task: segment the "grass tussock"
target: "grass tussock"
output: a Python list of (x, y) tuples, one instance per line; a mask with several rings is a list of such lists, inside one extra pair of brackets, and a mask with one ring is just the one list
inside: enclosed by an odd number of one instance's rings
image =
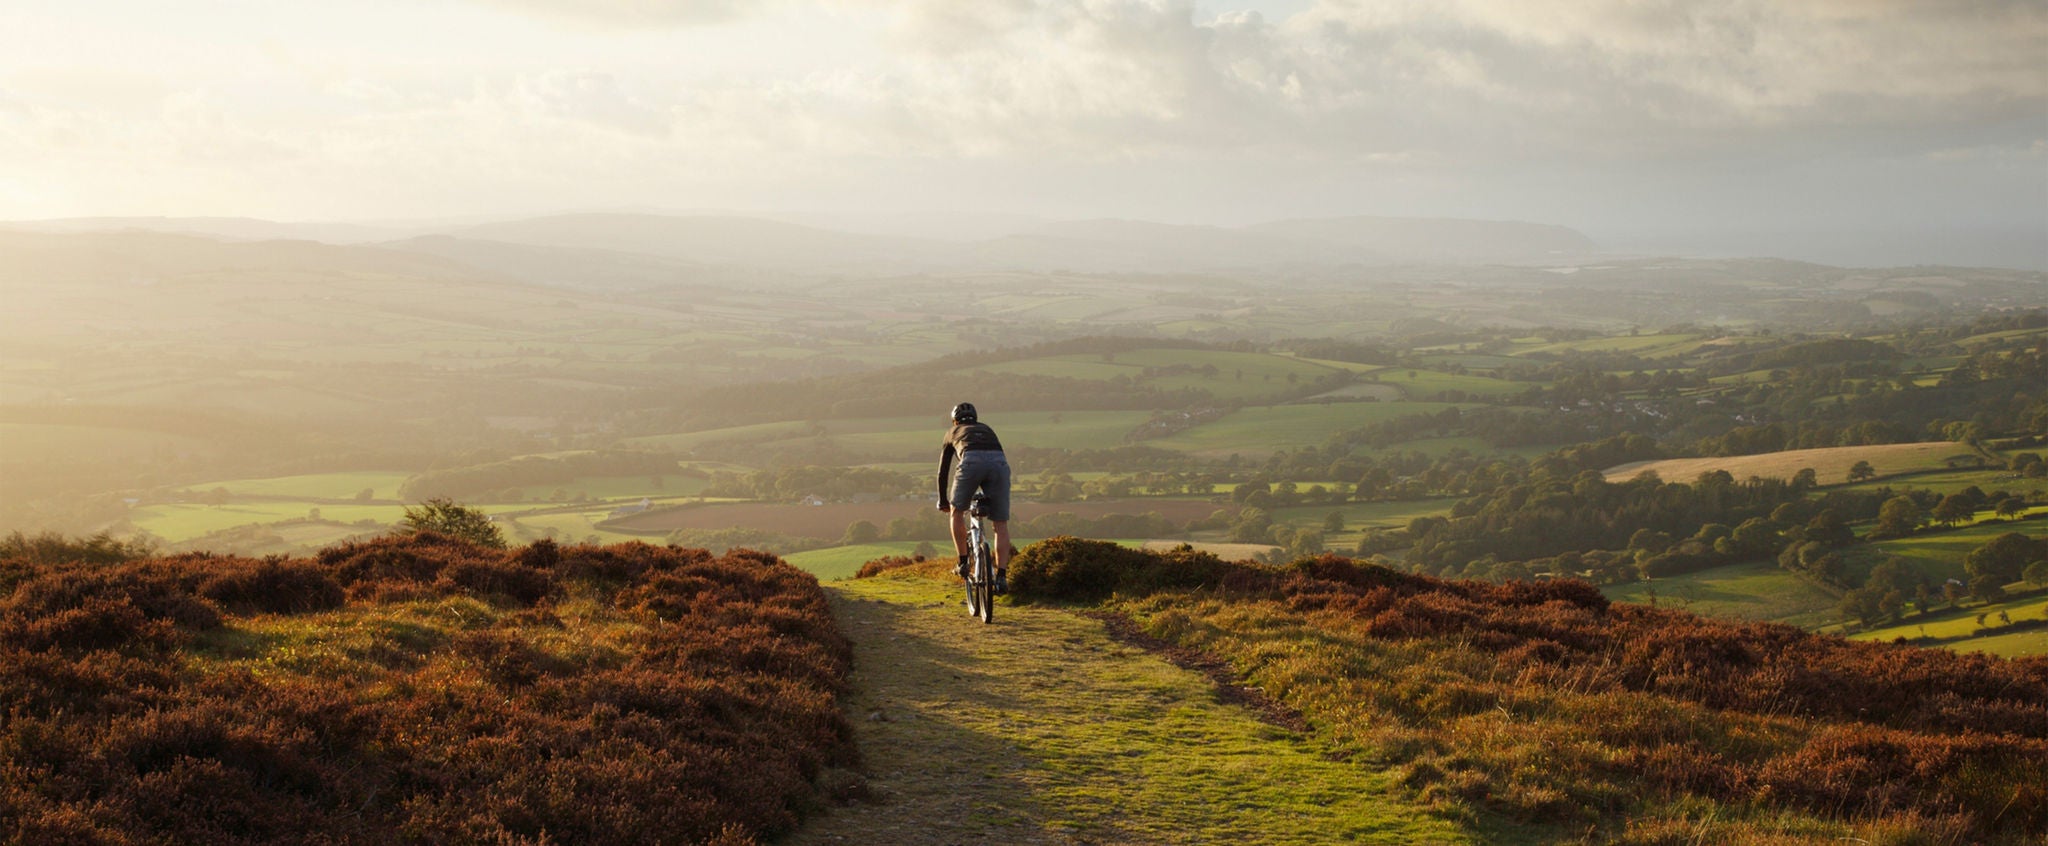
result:
[(1105, 602), (1140, 621), (1151, 635), (1229, 659), (1244, 678), (1303, 714), (1342, 755), (1400, 768), (1406, 788), (1448, 812), (1555, 825), (1561, 831), (1597, 830), (1620, 842), (1825, 842), (1846, 836), (1891, 843), (2025, 842), (2048, 831), (2048, 659), (2013, 660), (1812, 635), (1787, 626), (1709, 620), (1680, 611), (1611, 604), (1592, 586), (1574, 581), (1499, 584), (1442, 581), (1326, 556), (1279, 568), (1227, 563), (1187, 550), (1163, 555), (1062, 538), (1027, 550), (1013, 563), (1013, 591), (1045, 600)]
[(0, 841), (95, 843), (748, 843), (789, 830), (817, 798), (820, 776), (855, 763), (850, 730), (839, 709), (851, 658), (814, 579), (763, 554), (709, 552), (634, 544), (494, 550), (426, 534), (338, 546), (307, 560), (191, 555), (149, 559), (17, 562), (22, 577), (0, 609)]

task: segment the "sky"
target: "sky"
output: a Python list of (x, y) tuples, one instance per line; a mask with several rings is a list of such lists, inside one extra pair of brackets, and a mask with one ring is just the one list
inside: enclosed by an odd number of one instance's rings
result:
[(285, 220), (400, 220), (618, 209), (765, 212), (993, 212), (1230, 225), (1294, 217), (1377, 215), (1524, 220), (1575, 226), (1605, 244), (1785, 255), (1831, 242), (1897, 263), (1979, 257), (2048, 266), (2048, 3), (2037, 0), (433, 0), (0, 0), (0, 219), (133, 215), (243, 216)]

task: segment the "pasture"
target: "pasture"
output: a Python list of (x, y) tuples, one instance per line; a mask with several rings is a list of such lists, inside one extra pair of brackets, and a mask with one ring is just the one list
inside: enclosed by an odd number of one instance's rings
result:
[(1217, 419), (1146, 444), (1214, 457), (1234, 454), (1258, 457), (1273, 451), (1323, 445), (1337, 432), (1400, 417), (1438, 413), (1447, 408), (1470, 405), (1429, 402), (1369, 402), (1246, 407)]
[(960, 372), (1012, 373), (1100, 381), (1123, 377), (1134, 385), (1165, 390), (1193, 389), (1207, 392), (1222, 401), (1247, 401), (1280, 395), (1298, 385), (1339, 371), (1338, 367), (1284, 355), (1213, 350), (1160, 348), (1133, 350), (1115, 353), (1058, 355), (966, 368)]
[(1516, 351), (1516, 355), (1532, 356), (1555, 355), (1569, 353), (1626, 353), (1645, 358), (1662, 358), (1683, 356), (1713, 341), (1708, 336), (1690, 333), (1670, 333), (1605, 337), (1543, 344)]
[(1723, 469), (1739, 480), (1753, 477), (1789, 479), (1801, 469), (1813, 468), (1821, 485), (1845, 484), (1850, 468), (1860, 461), (1868, 461), (1880, 478), (1915, 472), (1947, 469), (1949, 458), (1974, 458), (1977, 454), (1970, 446), (1954, 442), (1926, 442), (1793, 450), (1742, 456), (1670, 459), (1622, 464), (1603, 471), (1609, 482), (1626, 481), (1646, 472), (1653, 472), (1666, 481), (1689, 483), (1703, 473)]
[(1409, 399), (1428, 400), (1448, 391), (1455, 391), (1478, 397), (1496, 397), (1513, 396), (1546, 383), (1519, 382), (1489, 377), (1395, 367), (1378, 370), (1372, 377), (1377, 383), (1398, 387)]
[(1602, 587), (1602, 592), (1614, 601), (1650, 605), (1653, 593), (1658, 607), (1674, 607), (1709, 616), (1785, 623), (1809, 628), (1836, 618), (1837, 598), (1766, 560), (1725, 566), (1704, 571), (1643, 582)]
[(294, 502), (248, 502), (219, 505), (172, 503), (137, 506), (129, 512), (129, 520), (135, 527), (172, 543), (178, 543), (223, 530), (254, 524), (265, 524), (307, 518), (311, 510), (318, 508), (320, 519), (352, 524), (367, 520), (380, 527), (396, 524), (403, 516), (403, 508), (395, 505), (365, 505)]
[(1966, 555), (2001, 534), (2017, 532), (2033, 537), (2040, 537), (2048, 528), (2038, 521), (2011, 522), (1995, 519), (1956, 529), (1931, 531), (1902, 538), (1870, 542), (1869, 546), (1879, 559), (1885, 556), (1894, 556), (1923, 573), (1937, 579), (1955, 578), (1968, 581), (1962, 562)]
[(379, 500), (397, 500), (399, 486), (413, 474), (399, 471), (361, 471), (219, 481), (186, 486), (189, 491), (204, 492), (224, 488), (230, 495), (245, 497), (266, 497), (305, 500), (354, 500), (362, 490), (371, 490), (371, 498)]
[(1986, 652), (2007, 657), (2031, 655), (2048, 655), (2048, 627), (2017, 631), (2001, 631), (2005, 626), (1998, 616), (2001, 612), (2013, 623), (2048, 620), (2048, 596), (2038, 595), (2027, 599), (1935, 611), (1925, 616), (1911, 616), (1895, 623), (1850, 635), (1853, 640), (1883, 641), (1924, 637), (1954, 639), (1939, 646), (1965, 652)]

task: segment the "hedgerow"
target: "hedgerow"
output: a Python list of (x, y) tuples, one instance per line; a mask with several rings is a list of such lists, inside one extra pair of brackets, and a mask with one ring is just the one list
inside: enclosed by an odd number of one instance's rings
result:
[(119, 563), (43, 563), (0, 601), (0, 840), (15, 842), (148, 843), (748, 843), (789, 830), (820, 799), (812, 786), (825, 772), (855, 764), (850, 729), (839, 708), (851, 654), (814, 579), (766, 555), (626, 545), (495, 550), (422, 533), (334, 547), (311, 559), (254, 559), (193, 555)]

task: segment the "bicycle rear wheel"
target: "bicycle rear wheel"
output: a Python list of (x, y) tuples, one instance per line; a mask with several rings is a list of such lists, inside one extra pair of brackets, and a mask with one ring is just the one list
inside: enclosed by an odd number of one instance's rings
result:
[(994, 590), (995, 582), (992, 556), (987, 544), (978, 544), (974, 551), (973, 573), (974, 577), (970, 582), (970, 592), (977, 596), (971, 603), (971, 608), (978, 604), (979, 611), (976, 615), (986, 624), (993, 623)]

